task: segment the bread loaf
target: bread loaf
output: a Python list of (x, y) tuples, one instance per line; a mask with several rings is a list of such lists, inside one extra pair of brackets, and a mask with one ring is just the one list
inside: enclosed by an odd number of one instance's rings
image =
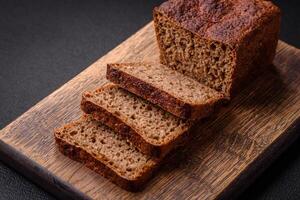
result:
[(261, 0), (169, 0), (154, 9), (154, 17), (155, 29), (160, 51), (161, 64), (162, 63), (182, 73), (190, 76), (210, 87), (225, 94), (227, 98), (230, 98), (231, 94), (243, 85), (251, 73), (253, 73), (262, 67), (271, 64), (274, 57), (278, 39), (280, 20), (280, 10), (271, 1)]

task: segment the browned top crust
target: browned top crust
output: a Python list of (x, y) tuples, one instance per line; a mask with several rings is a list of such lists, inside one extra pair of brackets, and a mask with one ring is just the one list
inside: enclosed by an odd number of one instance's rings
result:
[(270, 1), (264, 0), (169, 0), (155, 9), (160, 12), (166, 14), (169, 18), (178, 23), (184, 28), (189, 30), (199, 35), (200, 37), (211, 40), (219, 41), (233, 46), (239, 43), (247, 34), (252, 32), (253, 30), (276, 17), (280, 16), (280, 9)]

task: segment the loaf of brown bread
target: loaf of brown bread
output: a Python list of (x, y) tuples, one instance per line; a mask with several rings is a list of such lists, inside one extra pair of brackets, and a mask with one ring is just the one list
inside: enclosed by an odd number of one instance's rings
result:
[(59, 129), (55, 130), (55, 139), (60, 151), (65, 155), (76, 161), (84, 163), (86, 167), (87, 167), (102, 175), (123, 188), (132, 191), (136, 191), (142, 188), (143, 186), (150, 177), (153, 171), (158, 165), (158, 161), (148, 156), (143, 154), (128, 141), (123, 139), (117, 134), (114, 133), (111, 129), (97, 121), (93, 120), (90, 116), (84, 115), (80, 120), (70, 123)]
[(271, 64), (274, 57), (277, 44), (280, 21), (280, 10), (271, 1), (263, 0), (169, 0), (154, 9), (154, 20), (157, 39), (160, 50), (161, 62), (182, 73), (190, 76), (210, 87), (222, 92), (229, 98), (234, 90), (235, 92), (249, 76), (249, 73), (253, 73), (263, 66)]
[(121, 64), (108, 64), (107, 69), (107, 79), (117, 84), (123, 88), (157, 105), (178, 117), (185, 119), (199, 119), (208, 116), (212, 111), (216, 103), (220, 102), (223, 98), (222, 94), (204, 85), (193, 79), (167, 67), (161, 64), (155, 63), (123, 63)]
[(93, 117), (110, 127), (117, 133), (128, 139), (138, 148), (144, 153), (153, 156), (162, 158), (165, 155), (172, 149), (184, 142), (187, 137), (188, 132), (192, 124), (191, 121), (183, 120), (173, 115), (125, 90), (111, 83), (109, 83), (94, 91), (84, 93), (82, 98), (81, 107), (84, 112), (88, 114), (92, 114)]

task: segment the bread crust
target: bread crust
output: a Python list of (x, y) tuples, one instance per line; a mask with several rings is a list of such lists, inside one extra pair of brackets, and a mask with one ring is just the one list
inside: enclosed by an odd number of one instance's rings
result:
[(261, 27), (264, 23), (277, 16), (280, 16), (280, 9), (270, 1), (252, 0), (226, 0), (222, 1), (216, 0), (169, 0), (154, 8), (154, 15), (156, 12), (162, 14), (178, 25), (202, 38), (227, 44), (233, 47), (240, 45), (244, 39), (248, 37), (248, 34), (252, 34), (257, 28)]
[(71, 144), (63, 140), (55, 134), (55, 140), (59, 149), (60, 152), (71, 159), (82, 163), (87, 167), (99, 174), (103, 176), (124, 189), (134, 192), (137, 192), (143, 189), (144, 186), (147, 181), (152, 175), (155, 170), (156, 170), (157, 166), (146, 166), (143, 170), (143, 174), (136, 179), (130, 180), (123, 177), (117, 174), (115, 171), (108, 167), (102, 162), (93, 157), (93, 156), (80, 147)]
[(184, 145), (187, 140), (189, 136), (189, 131), (184, 132), (177, 137), (174, 137), (169, 143), (160, 145), (155, 145), (148, 142), (131, 127), (129, 126), (119, 118), (112, 113), (111, 113), (90, 101), (85, 97), (85, 92), (82, 97), (81, 105), (81, 109), (87, 114), (91, 114), (95, 120), (99, 121), (114, 130), (117, 134), (121, 135), (125, 139), (130, 140), (141, 152), (154, 158), (158, 160), (162, 159), (168, 153), (173, 149), (174, 149), (178, 146)]
[[(201, 105), (194, 105), (186, 103), (181, 100), (158, 88), (121, 70), (118, 68), (123, 65), (117, 63), (113, 64), (107, 64), (107, 69), (106, 78), (114, 83), (127, 90), (159, 106), (163, 109), (173, 114), (174, 115), (183, 119), (188, 119), (195, 120), (209, 116), (212, 112), (214, 108), (214, 104), (222, 100), (222, 98), (216, 99), (208, 103), (205, 103)], [(125, 63), (130, 65), (131, 63)], [(144, 62), (139, 64), (145, 64)], [(133, 65), (137, 63), (132, 63)]]

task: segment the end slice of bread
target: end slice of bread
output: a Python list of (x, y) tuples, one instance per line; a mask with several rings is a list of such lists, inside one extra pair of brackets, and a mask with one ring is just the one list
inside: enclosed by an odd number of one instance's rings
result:
[(107, 64), (107, 79), (108, 79), (123, 88), (153, 103), (158, 105), (162, 108), (178, 117), (185, 119), (198, 119), (206, 117), (212, 112), (215, 105), (224, 100), (224, 95), (219, 92), (204, 85), (193, 79), (167, 67), (161, 64), (151, 63), (116, 63), (116, 64)]
[(84, 112), (88, 114), (92, 114), (93, 117), (110, 127), (118, 133), (133, 142), (136, 147), (140, 149), (143, 153), (160, 158), (167, 154), (172, 149), (186, 141), (188, 134), (188, 132), (192, 124), (191, 121), (181, 119), (173, 115), (127, 91), (111, 83), (109, 83), (94, 91), (84, 93), (82, 98), (81, 107)]
[(142, 153), (132, 145), (129, 141), (125, 140), (115, 133), (108, 127), (93, 119), (89, 115), (84, 115), (80, 120), (70, 123), (59, 129), (55, 130), (55, 138), (60, 151), (65, 155), (76, 161), (83, 163), (89, 168), (102, 175), (123, 188), (132, 191), (136, 191), (142, 188), (143, 186), (150, 177), (153, 171), (158, 166), (158, 161)]

